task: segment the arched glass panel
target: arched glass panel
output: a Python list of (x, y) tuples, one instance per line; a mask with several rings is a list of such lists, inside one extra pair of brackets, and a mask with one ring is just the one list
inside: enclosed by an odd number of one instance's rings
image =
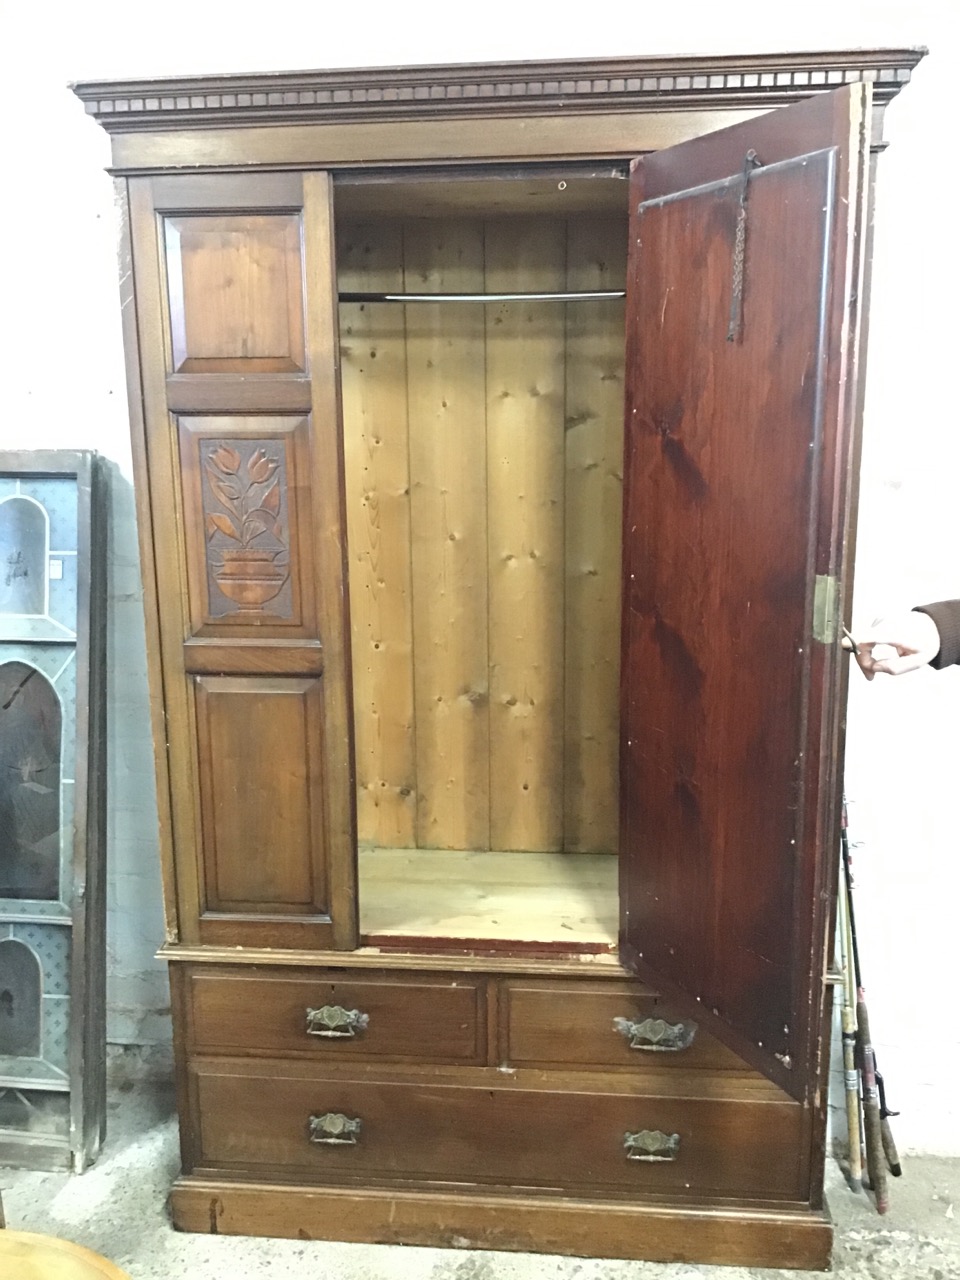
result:
[(47, 543), (47, 518), (43, 509), (35, 501), (19, 496), (0, 502), (0, 556), (0, 613), (19, 615), (43, 615), (46, 611)]
[(61, 712), (57, 695), (48, 680), (36, 669), (18, 661), (0, 665), (0, 898), (57, 900), (59, 893), (60, 857), (60, 800)]
[(41, 971), (39, 959), (26, 944), (15, 939), (0, 941), (0, 1056), (17, 1057), (39, 1057), (41, 1041)]

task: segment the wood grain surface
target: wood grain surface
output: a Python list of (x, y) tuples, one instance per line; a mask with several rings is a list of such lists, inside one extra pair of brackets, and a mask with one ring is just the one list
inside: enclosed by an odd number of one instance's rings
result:
[[(525, 302), (448, 305), (342, 304), (347, 501), (350, 542), (350, 590), (359, 752), (358, 814), (361, 844), (454, 849), (616, 851), (616, 769), (622, 413), (623, 309), (616, 301), (565, 305)], [(338, 238), (342, 289), (435, 292), (555, 291), (622, 287), (626, 245), (623, 216), (602, 215), (345, 219)], [(446, 184), (465, 208), (474, 182)]]
[(362, 934), (384, 940), (391, 937), (430, 937), (542, 942), (565, 944), (595, 943), (611, 948), (616, 945), (618, 909), (616, 857), (611, 856), (513, 851), (417, 850), (366, 848), (359, 851)]

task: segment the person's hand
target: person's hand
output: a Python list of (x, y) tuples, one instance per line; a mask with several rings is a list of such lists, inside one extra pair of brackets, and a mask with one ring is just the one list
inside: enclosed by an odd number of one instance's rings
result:
[(877, 672), (896, 676), (919, 669), (935, 658), (940, 649), (941, 639), (936, 624), (927, 613), (912, 611), (876, 621), (871, 628), (856, 637), (857, 652), (856, 659), (867, 679), (872, 680)]

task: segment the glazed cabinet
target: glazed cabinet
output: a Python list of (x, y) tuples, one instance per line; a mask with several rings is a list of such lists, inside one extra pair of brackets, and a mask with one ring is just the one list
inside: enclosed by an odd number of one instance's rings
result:
[(822, 1201), (828, 938), (842, 740), (843, 657), (838, 640), (849, 567), (872, 175), (884, 109), (919, 55), (884, 52), (793, 57), (456, 67), (77, 86), (90, 111), (110, 130), (124, 210), (123, 301), (147, 611), (183, 1159), (171, 1201), (184, 1229), (802, 1267), (827, 1266), (832, 1235)]

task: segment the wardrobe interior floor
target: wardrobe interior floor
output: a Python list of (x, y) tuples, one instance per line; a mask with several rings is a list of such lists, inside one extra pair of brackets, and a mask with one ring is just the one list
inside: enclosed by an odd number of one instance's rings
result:
[(360, 914), (361, 934), (371, 942), (395, 937), (468, 939), (500, 942), (520, 941), (603, 951), (616, 946), (618, 925), (618, 861), (614, 855), (598, 854), (364, 848), (359, 855)]

